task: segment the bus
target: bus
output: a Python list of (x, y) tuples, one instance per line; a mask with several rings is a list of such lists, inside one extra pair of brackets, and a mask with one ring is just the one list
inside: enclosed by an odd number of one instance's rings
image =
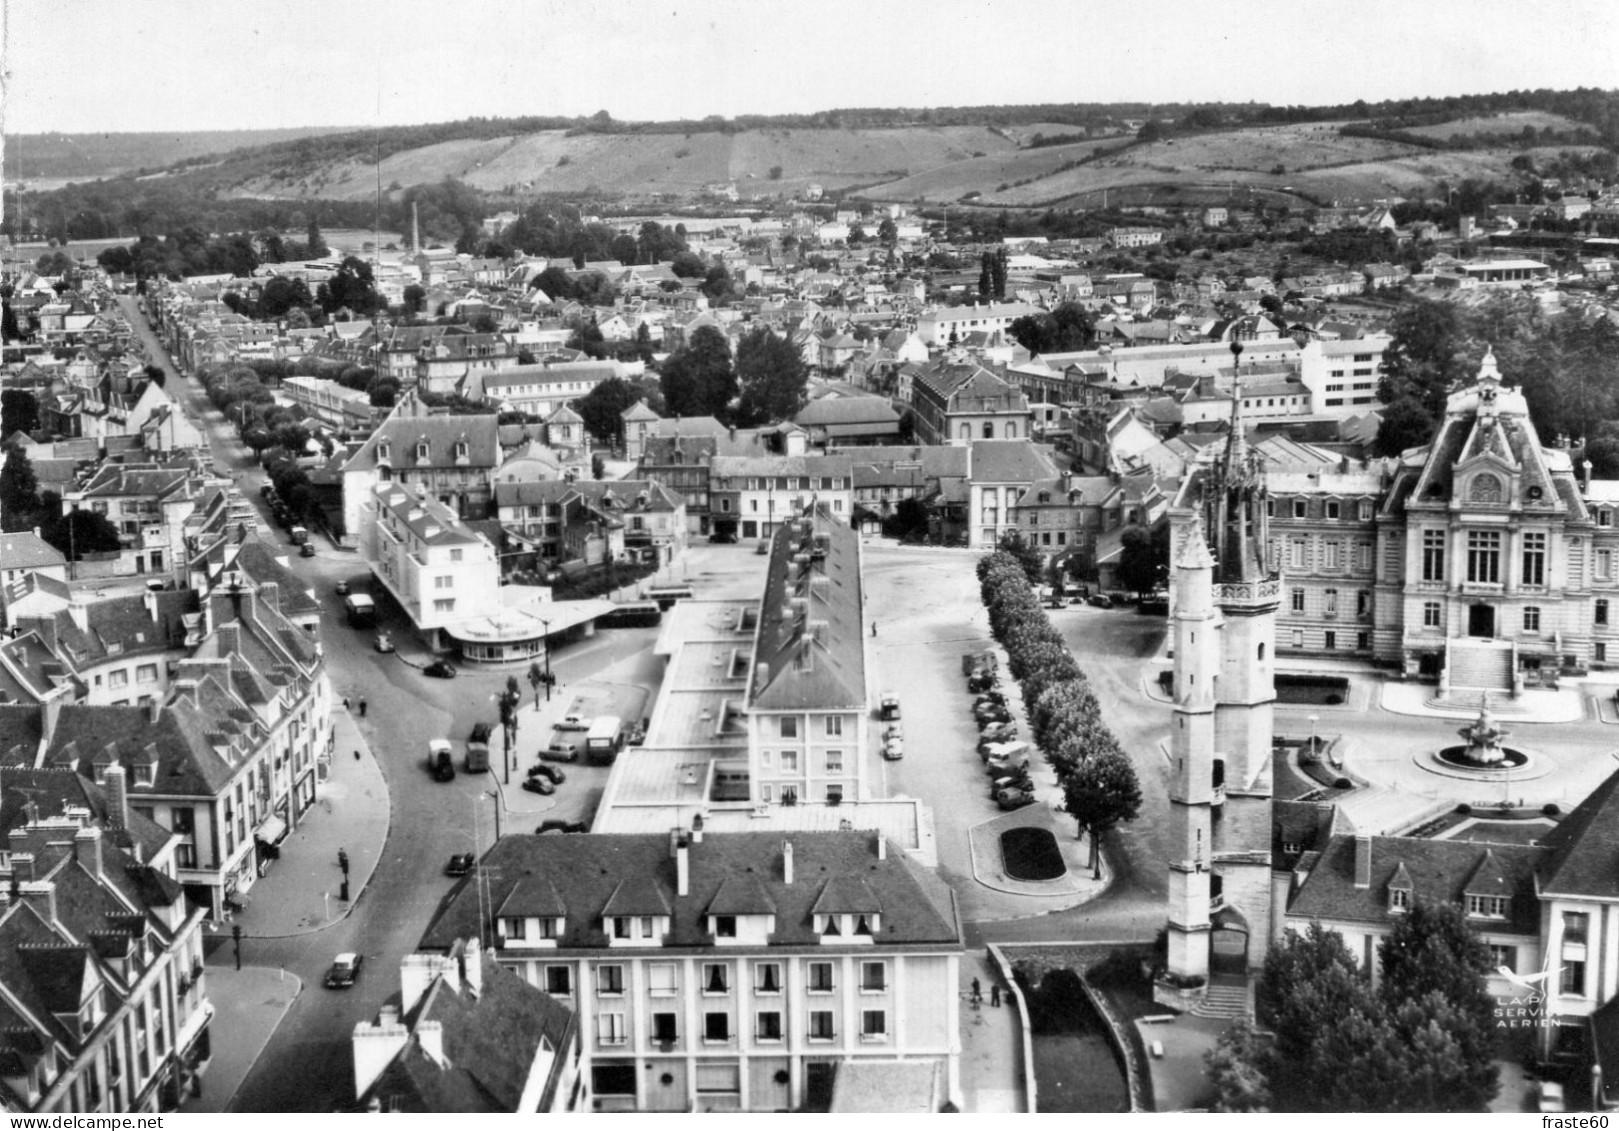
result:
[(656, 626), (661, 622), (662, 608), (657, 602), (649, 600), (629, 602), (617, 605), (612, 609), (598, 617), (596, 623), (598, 627), (609, 628)]
[(585, 737), (585, 759), (592, 764), (605, 765), (613, 763), (624, 744), (625, 737), (622, 721), (619, 716), (603, 715), (594, 719)]
[(666, 611), (672, 607), (677, 601), (694, 598), (694, 590), (689, 585), (655, 585), (650, 587), (647, 593), (647, 599), (656, 602), (661, 610)]

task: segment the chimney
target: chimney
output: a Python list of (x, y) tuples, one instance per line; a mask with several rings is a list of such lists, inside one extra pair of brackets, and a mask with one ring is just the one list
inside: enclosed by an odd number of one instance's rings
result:
[(883, 861), (887, 859), (886, 844), (886, 838), (880, 831), (876, 838), (876, 853), (878, 861)]
[(480, 941), (476, 938), (468, 939), (464, 948), (462, 975), (467, 993), (471, 997), (476, 998), (481, 995), (482, 956)]
[(19, 884), (17, 889), (23, 902), (32, 906), (39, 915), (48, 922), (53, 923), (57, 922), (55, 887), (54, 882), (47, 880), (26, 881)]
[(93, 825), (80, 828), (75, 834), (74, 843), (74, 856), (79, 864), (99, 879), (104, 877), (104, 872), (100, 829)]
[(447, 1067), (443, 1046), (443, 1036), (442, 1023), (437, 1021), (419, 1021), (414, 1035), (422, 1051), (440, 1067)]
[(793, 844), (789, 841), (785, 841), (783, 845), (783, 881), (786, 886), (792, 886), (794, 878), (794, 855)]
[(148, 711), (149, 725), (156, 726), (159, 722), (161, 718), (162, 704), (160, 700), (155, 698), (148, 703)]
[(400, 967), (400, 990), (401, 996), (399, 1008), (402, 1014), (409, 1013), (426, 993), (436, 978), (443, 977), (450, 988), (459, 994), (460, 982), (458, 957), (432, 954), (411, 954), (403, 957)]
[(128, 816), (126, 772), (120, 763), (115, 762), (105, 769), (103, 787), (107, 795), (108, 807), (108, 823), (111, 828), (118, 829), (127, 828)]
[(702, 843), (704, 831), (704, 819), (701, 813), (693, 816), (691, 832), (691, 843), (696, 844)]
[(1355, 839), (1354, 862), (1354, 887), (1359, 890), (1365, 890), (1371, 886), (1372, 852), (1372, 843), (1370, 835), (1357, 835)]
[(690, 855), (688, 838), (683, 834), (676, 838), (675, 847), (677, 890), (677, 896), (684, 897), (689, 895), (689, 887)]

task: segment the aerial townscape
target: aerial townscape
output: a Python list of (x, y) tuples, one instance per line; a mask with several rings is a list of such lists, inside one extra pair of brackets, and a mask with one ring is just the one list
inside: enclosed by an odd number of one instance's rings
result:
[(966, 84), (955, 107), (819, 110), (703, 116), (517, 113), (428, 124), (60, 132), (10, 116), (0, 217), (0, 1109), (9, 1113), (1180, 1112), (1605, 1112), (1619, 1104), (1619, 92), (1576, 84), (1382, 98), (1292, 97), (1126, 101), (1133, 78), (1114, 72), (1104, 98), (1015, 102)]

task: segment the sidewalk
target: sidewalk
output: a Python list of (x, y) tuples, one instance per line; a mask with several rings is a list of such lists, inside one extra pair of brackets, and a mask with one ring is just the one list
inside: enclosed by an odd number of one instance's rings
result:
[(303, 987), (300, 978), (283, 970), (248, 966), (239, 971), (231, 964), (209, 965), (206, 973), (208, 998), (216, 1011), (210, 1025), (213, 1034), (209, 1064), (202, 1078), (202, 1095), (185, 1097), (179, 1109), (187, 1113), (212, 1113), (226, 1110), (241, 1084)]
[[(1029, 1110), (1023, 1081), (1022, 1036), (1018, 1011), (992, 960), (982, 951), (964, 953), (960, 965), (960, 1028), (962, 1040), (960, 1073), (964, 1113), (1021, 1113)], [(978, 978), (983, 997), (976, 1010), (973, 1004), (971, 990), (973, 978)], [(1001, 1004), (998, 1009), (990, 1004), (993, 986), (1001, 988)]]
[[(335, 746), (327, 779), (317, 786), (317, 801), (304, 813), (297, 828), (280, 844), (281, 856), (247, 894), (249, 905), (233, 920), (242, 927), (244, 937), (271, 938), (313, 933), (345, 917), (371, 876), (382, 853), (389, 829), (390, 801), (386, 783), (356, 720), (339, 704), (334, 710)], [(346, 850), (350, 863), (350, 902), (340, 901), (343, 875), (338, 865), (338, 849)]]

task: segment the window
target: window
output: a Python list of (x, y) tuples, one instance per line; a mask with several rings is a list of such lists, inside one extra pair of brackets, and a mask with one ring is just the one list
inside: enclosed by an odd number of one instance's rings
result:
[(810, 962), (808, 966), (807, 976), (808, 980), (807, 990), (812, 993), (832, 993), (834, 988), (833, 977), (833, 964), (829, 962)]
[(1501, 919), (1506, 917), (1508, 905), (1508, 898), (1500, 896), (1469, 895), (1467, 897), (1467, 912), (1470, 916)]
[(454, 599), (438, 599), (434, 601), (434, 611), (439, 612), (448, 613), (454, 610), (455, 603)]
[(672, 1012), (654, 1012), (652, 1016), (652, 1039), (659, 1044), (671, 1044), (678, 1040), (677, 1014)]
[(1597, 522), (1599, 527), (1608, 527), (1612, 525), (1612, 511), (1606, 509), (1602, 509), (1597, 512)]
[(1323, 545), (1324, 555), (1323, 568), (1333, 570), (1341, 569), (1343, 560), (1342, 549), (1342, 543), (1334, 541), (1328, 541)]
[(1585, 992), (1585, 961), (1569, 961), (1565, 960), (1562, 964), (1560, 980), (1560, 992), (1567, 995), (1583, 996)]
[(1403, 911), (1409, 909), (1411, 892), (1408, 888), (1394, 888), (1390, 887), (1389, 892), (1389, 910), (1394, 911)]
[(794, 716), (785, 716), (780, 719), (781, 736), (785, 738), (794, 738), (798, 737), (798, 719)]
[(1301, 520), (1307, 518), (1307, 501), (1302, 498), (1296, 498), (1292, 500), (1292, 512), (1293, 518)]
[(833, 715), (825, 717), (825, 732), (827, 737), (841, 737), (843, 732), (843, 720), (842, 716)]
[(622, 995), (624, 991), (623, 980), (623, 967), (619, 965), (604, 965), (597, 968), (598, 993), (605, 996)]
[(798, 752), (793, 750), (781, 751), (780, 762), (782, 772), (797, 772), (799, 768), (798, 759)]
[(808, 1038), (812, 1041), (830, 1041), (834, 1039), (833, 1013), (829, 1011), (811, 1011), (808, 1020)]
[(712, 917), (713, 934), (718, 938), (735, 938), (737, 926), (736, 915), (717, 915)]
[(623, 1013), (615, 1012), (598, 1014), (598, 1040), (601, 1045), (608, 1046), (623, 1045), (626, 1041), (626, 1033)]
[(1289, 540), (1288, 547), (1289, 554), (1288, 559), (1288, 568), (1293, 569), (1304, 569), (1306, 556), (1305, 552), (1306, 546), (1305, 540), (1301, 538), (1294, 538)]
[(126, 669), (109, 672), (108, 681), (109, 688), (121, 688), (127, 686), (129, 681)]
[(1602, 642), (1596, 642), (1593, 646), (1593, 662), (1602, 663), (1606, 663), (1606, 644)]
[(886, 1010), (862, 1010), (861, 1015), (861, 1040), (866, 1041), (881, 1041), (886, 1040)]
[(756, 1039), (762, 1042), (778, 1042), (782, 1040), (782, 1014), (778, 1011), (766, 1011), (756, 1014)]
[(547, 992), (553, 995), (567, 996), (571, 994), (571, 968), (566, 966), (546, 966), (545, 971), (545, 987)]
[(1580, 912), (1564, 912), (1563, 917), (1563, 933), (1562, 940), (1565, 945), (1586, 945), (1588, 937), (1590, 917), (1588, 913)]
[(1341, 509), (1340, 501), (1334, 500), (1327, 500), (1324, 505), (1325, 507), (1325, 516), (1327, 520), (1336, 521), (1340, 519)]
[(452, 577), (449, 575), (438, 575), (434, 577), (434, 585), (435, 589), (450, 589), (452, 586)]
[(887, 964), (881, 961), (861, 962), (861, 990), (868, 992), (881, 992), (887, 988), (887, 980), (886, 976)]
[(506, 939), (521, 940), (526, 938), (527, 919), (519, 917), (501, 919), (501, 932)]
[(779, 994), (781, 990), (781, 978), (780, 965), (776, 963), (757, 963), (754, 968), (755, 977), (754, 982), (755, 992), (761, 994)]
[(1441, 531), (1424, 531), (1423, 536), (1423, 550), (1422, 581), (1443, 581), (1445, 577), (1445, 533)]
[(1597, 549), (1595, 553), (1595, 576), (1602, 579), (1611, 579), (1613, 575), (1612, 566), (1612, 551), (1608, 549)]
[(173, 831), (177, 834), (184, 835), (192, 834), (194, 830), (194, 810), (188, 807), (177, 807), (171, 810), (171, 822)]
[(676, 969), (674, 963), (653, 963), (648, 965), (648, 989), (651, 996), (671, 996), (677, 992)]
[(1541, 608), (1531, 606), (1523, 608), (1523, 629), (1527, 632), (1539, 632), (1541, 625)]
[(1303, 645), (1303, 633), (1301, 629), (1292, 629), (1290, 640), (1291, 647), (1300, 649)]
[(1605, 626), (1609, 624), (1609, 601), (1605, 598), (1597, 598), (1594, 605), (1594, 623), (1598, 626)]
[(463, 561), (464, 553), (462, 549), (456, 548), (450, 550), (450, 559), (451, 563)]
[(983, 439), (989, 440), (994, 438), (993, 433), (994, 429), (993, 422), (985, 422), (982, 425), (982, 429)]
[(711, 1011), (704, 1014), (704, 1042), (727, 1042), (730, 1038), (729, 1023), (730, 1015), (725, 1012)]
[(1331, 588), (1325, 590), (1323, 595), (1324, 599), (1323, 610), (1325, 615), (1330, 616), (1336, 616), (1338, 609), (1338, 590)]
[(137, 683), (152, 683), (157, 681), (157, 668), (155, 664), (137, 666), (136, 679)]
[(1499, 531), (1472, 531), (1467, 534), (1467, 581), (1477, 583), (1495, 584), (1500, 582), (1500, 557), (1501, 535)]
[(631, 927), (631, 921), (629, 917), (614, 917), (611, 921), (611, 932), (613, 938), (627, 940), (632, 938)]
[(703, 965), (703, 992), (711, 994), (723, 994), (728, 992), (729, 980), (727, 965), (719, 963), (708, 963)]
[(1371, 602), (1372, 594), (1368, 591), (1357, 591), (1356, 598), (1356, 616), (1363, 618), (1369, 616), (1371, 612)]
[(1360, 501), (1358, 504), (1358, 520), (1362, 522), (1368, 522), (1372, 520), (1373, 514), (1373, 504), (1368, 501)]
[(1424, 602), (1423, 607), (1423, 628), (1442, 628), (1441, 607), (1440, 602)]
[(1336, 635), (1335, 631), (1329, 630), (1324, 633), (1324, 641), (1323, 646), (1325, 650), (1332, 651), (1336, 649)]
[(1512, 946), (1490, 944), (1488, 948), (1490, 953), (1490, 960), (1492, 967), (1499, 969), (1504, 967), (1507, 971), (1517, 971), (1517, 948)]
[(840, 804), (843, 797), (844, 790), (842, 785), (837, 784), (827, 786), (826, 795), (826, 803), (829, 805), (836, 805)]
[(1305, 610), (1305, 590), (1301, 588), (1295, 588), (1291, 590), (1291, 611), (1295, 613), (1303, 613)]
[(843, 752), (835, 750), (826, 751), (825, 760), (826, 774), (840, 774), (844, 772), (843, 759)]
[(1523, 535), (1522, 560), (1522, 584), (1538, 586), (1544, 584), (1547, 537), (1542, 533), (1531, 533)]

